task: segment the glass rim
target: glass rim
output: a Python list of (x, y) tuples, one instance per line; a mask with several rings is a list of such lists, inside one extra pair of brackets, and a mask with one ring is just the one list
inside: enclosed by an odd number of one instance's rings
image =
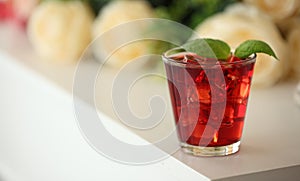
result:
[[(189, 52), (185, 50), (181, 47), (177, 47), (170, 49), (165, 52), (162, 54), (163, 60), (166, 63), (171, 63), (180, 66), (184, 66), (195, 67), (209, 65), (207, 66), (220, 65), (232, 65), (249, 63), (254, 62), (256, 61), (256, 57), (257, 57), (256, 53), (251, 54), (250, 56), (244, 59), (242, 59), (238, 61), (233, 62), (221, 61), (217, 60), (218, 61), (208, 62), (202, 62), (199, 64), (191, 64), (177, 61), (172, 58), (173, 57), (182, 53), (192, 53), (194, 52)], [(169, 54), (173, 51), (177, 51), (175, 50), (184, 50), (181, 52), (175, 53), (173, 54)], [(210, 59), (215, 60), (217, 59), (212, 58)]]

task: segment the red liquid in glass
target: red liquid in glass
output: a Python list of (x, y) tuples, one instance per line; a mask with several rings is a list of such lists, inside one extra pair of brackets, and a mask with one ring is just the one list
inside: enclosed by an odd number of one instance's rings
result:
[[(181, 142), (197, 146), (223, 146), (232, 144), (238, 142), (241, 138), (245, 116), (253, 71), (255, 61), (240, 61), (237, 57), (232, 57), (227, 61), (234, 62), (229, 64), (223, 63), (220, 64), (224, 76), (224, 80), (215, 75), (215, 66), (206, 66), (207, 60), (200, 60), (204, 63), (200, 67), (194, 54), (181, 53), (168, 58), (180, 63), (179, 65), (173, 63), (165, 62), (165, 66), (168, 78), (168, 82), (169, 86), (174, 115), (177, 126), (178, 135)], [(211, 98), (212, 89), (220, 89), (217, 87), (222, 87), (227, 91), (222, 95), (220, 94), (214, 104), (215, 106), (212, 112), (212, 96)], [(223, 117), (214, 120), (222, 120), (221, 124), (214, 124), (213, 120), (208, 123), (209, 115), (217, 112), (222, 113)], [(207, 138), (203, 137), (203, 133), (205, 129), (214, 137)], [(200, 139), (208, 139), (208, 145), (200, 145)], [(208, 74), (210, 78), (210, 82), (213, 82), (213, 85), (209, 85)], [(226, 105), (225, 110), (220, 105)]]

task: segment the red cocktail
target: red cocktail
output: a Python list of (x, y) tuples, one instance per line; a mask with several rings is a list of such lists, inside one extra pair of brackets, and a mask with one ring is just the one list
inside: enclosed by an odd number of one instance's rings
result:
[(256, 56), (255, 54), (245, 60), (241, 60), (235, 57), (230, 57), (228, 60), (222, 61), (204, 58), (192, 53), (184, 52), (172, 54), (169, 50), (163, 57), (167, 74), (174, 116), (177, 126), (178, 137), (185, 151), (197, 155), (226, 155), (234, 153), (238, 151), (243, 128), (250, 88)]

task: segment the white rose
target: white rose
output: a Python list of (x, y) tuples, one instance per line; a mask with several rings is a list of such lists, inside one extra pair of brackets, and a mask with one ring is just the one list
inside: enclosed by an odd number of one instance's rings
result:
[(298, 0), (243, 0), (247, 3), (251, 4), (255, 6), (270, 16), (275, 20), (282, 20), (288, 17), (290, 17), (297, 13), (299, 11), (300, 7), (300, 1)]
[(280, 60), (279, 62), (272, 57), (264, 54), (258, 54), (255, 69), (253, 80), (253, 85), (266, 87), (274, 84), (287, 74), (289, 67), (289, 60), (287, 52), (287, 46), (274, 24), (267, 18), (266, 18), (255, 9), (252, 7), (239, 4), (231, 7), (225, 12), (214, 15), (198, 26), (195, 31), (202, 37), (207, 37), (221, 39), (228, 43), (234, 49), (245, 40), (252, 39), (257, 39), (265, 41), (273, 48)]
[(28, 30), (29, 39), (32, 43), (34, 48), (41, 57), (51, 62), (69, 63), (78, 60), (85, 49), (91, 40), (91, 28), (93, 20), (93, 16), (91, 11), (86, 5), (79, 1), (71, 1), (67, 2), (55, 1), (48, 1), (39, 5), (34, 11), (29, 21)]
[[(97, 41), (98, 36), (101, 36), (101, 34), (121, 24), (134, 20), (146, 18), (153, 18), (154, 14), (153, 10), (149, 4), (146, 1), (140, 0), (138, 1), (113, 1), (104, 7), (96, 19), (93, 26), (93, 38), (95, 41), (93, 43), (93, 53), (98, 60), (103, 62), (105, 60), (108, 65), (115, 67), (120, 67), (132, 60), (138, 57), (149, 53), (149, 42), (145, 41), (139, 41), (130, 43), (123, 46), (116, 50), (115, 49), (117, 45), (129, 42), (124, 42), (124, 40), (128, 39), (128, 36), (133, 36), (137, 34), (142, 34), (148, 29), (141, 24), (137, 23), (133, 26), (129, 28), (123, 29), (121, 33), (113, 33), (110, 31), (110, 34), (105, 36), (101, 37), (101, 41)], [(111, 57), (107, 60), (106, 60), (111, 54), (113, 53)]]

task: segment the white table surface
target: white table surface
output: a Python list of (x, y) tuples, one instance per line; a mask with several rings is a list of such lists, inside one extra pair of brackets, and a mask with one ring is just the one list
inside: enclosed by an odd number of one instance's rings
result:
[[(281, 82), (272, 88), (264, 89), (252, 89), (242, 141), (240, 152), (231, 156), (206, 158), (190, 156), (178, 151), (165, 160), (151, 165), (139, 166), (128, 166), (108, 160), (95, 152), (82, 138), (74, 120), (72, 101), (72, 87), (76, 65), (60, 66), (44, 63), (33, 51), (24, 33), (10, 26), (1, 24), (0, 29), (0, 63), (1, 87), (2, 91), (1, 95), (0, 136), (0, 179), (6, 175), (18, 175), (25, 180), (40, 180), (43, 176), (47, 178), (47, 173), (58, 173), (55, 163), (50, 161), (44, 153), (62, 160), (60, 168), (66, 172), (48, 178), (58, 180), (81, 180), (85, 175), (88, 180), (97, 180), (94, 178), (109, 178), (108, 173), (120, 172), (120, 177), (111, 175), (113, 179), (126, 178), (131, 179), (146, 175), (148, 179), (156, 179), (161, 180), (174, 178), (178, 180), (203, 180), (280, 180), (284, 179), (291, 180), (296, 180), (300, 178), (300, 108), (295, 105), (293, 95), (296, 85), (296, 81), (289, 81)], [(46, 87), (44, 91), (56, 98), (52, 100), (65, 106), (66, 112), (60, 111), (54, 108), (50, 118), (44, 119), (43, 123), (51, 128), (51, 122), (44, 121), (53, 121), (52, 127), (61, 121), (69, 120), (63, 123), (62, 128), (68, 129), (72, 128), (73, 133), (68, 135), (61, 133), (62, 138), (42, 134), (42, 132), (36, 132), (35, 136), (39, 135), (47, 140), (54, 150), (46, 150), (50, 146), (32, 137), (20, 137), (25, 129), (29, 131), (35, 127), (28, 127), (26, 122), (34, 124), (43, 129), (43, 125), (38, 124), (32, 120), (40, 120), (36, 117), (46, 115), (39, 115), (33, 116), (35, 110), (39, 110), (39, 101), (46, 99), (47, 95), (38, 93), (33, 94), (35, 90), (41, 92)], [(157, 80), (137, 84), (134, 90), (135, 99), (131, 99), (134, 110), (144, 116), (149, 110), (148, 106), (140, 106), (144, 95), (148, 98), (153, 94), (159, 94), (163, 97), (167, 97), (165, 84)], [(105, 77), (97, 83), (96, 90), (101, 93), (96, 96), (99, 110), (110, 118), (110, 121), (121, 125), (114, 113), (107, 96), (110, 90), (109, 81)], [(169, 106), (166, 118), (155, 130), (147, 131), (128, 129), (121, 126), (124, 132), (133, 133), (150, 142), (157, 140), (162, 135), (167, 134), (173, 125), (170, 117), (170, 108)], [(66, 152), (65, 144), (57, 142), (58, 139), (67, 140), (64, 136), (74, 141), (73, 149), (78, 149), (86, 153), (81, 155), (79, 163), (86, 166), (77, 165), (78, 155), (71, 157)], [(99, 65), (91, 60), (84, 65), (87, 72), (89, 68)], [(101, 167), (101, 162), (111, 166), (102, 165), (106, 171), (99, 175), (95, 167)], [(39, 153), (25, 153), (36, 149), (41, 145), (46, 147)], [(41, 163), (47, 163), (48, 171), (38, 169)], [(115, 70), (107, 69), (105, 74), (109, 77), (115, 74)], [(42, 86), (34, 86), (36, 81)], [(31, 141), (27, 146), (23, 141)], [(77, 169), (85, 172), (72, 172)], [(62, 117), (67, 113), (69, 117)], [(133, 170), (140, 170), (140, 174)], [(22, 115), (25, 120), (20, 120)], [(60, 148), (65, 151), (60, 153)], [(38, 159), (34, 160), (35, 154)], [(26, 170), (33, 172), (29, 174)], [(86, 160), (82, 160), (85, 155)]]

